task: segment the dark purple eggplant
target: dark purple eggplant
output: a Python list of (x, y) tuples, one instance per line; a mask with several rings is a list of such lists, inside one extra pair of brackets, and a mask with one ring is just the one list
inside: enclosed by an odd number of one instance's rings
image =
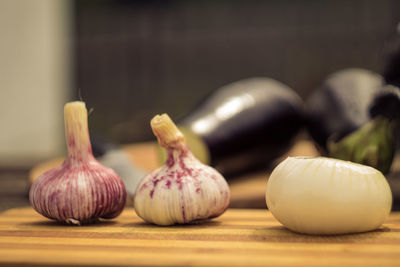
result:
[[(186, 137), (190, 141), (196, 139), (195, 143), (202, 143), (206, 153), (202, 153), (205, 162), (215, 167), (225, 175), (230, 176), (261, 167), (265, 167), (289, 149), (292, 140), (304, 123), (303, 103), (300, 97), (289, 87), (275, 80), (268, 78), (250, 78), (231, 83), (216, 90), (182, 119), (177, 123), (181, 128), (186, 129)], [(195, 154), (197, 150), (192, 148)]]
[(385, 68), (384, 67), (383, 76), (386, 84), (385, 89), (375, 100), (371, 108), (371, 115), (373, 116), (382, 115), (396, 121), (396, 140), (398, 147), (400, 144), (400, 76), (400, 24), (399, 22), (395, 35), (388, 43)]
[(397, 31), (388, 43), (385, 68), (384, 67), (383, 75), (385, 82), (388, 86), (385, 87), (385, 91), (374, 101), (371, 111), (372, 116), (381, 115), (391, 118), (394, 120), (396, 120), (398, 125), (400, 124), (400, 60), (400, 22), (397, 26)]
[[(338, 158), (372, 166), (387, 174), (389, 170), (393, 159), (395, 148), (395, 140), (394, 136), (395, 122), (387, 113), (392, 114), (392, 112), (379, 110), (378, 106), (379, 100), (386, 91), (382, 77), (378, 74), (364, 69), (345, 69), (329, 76), (321, 86), (311, 96), (307, 102), (307, 127), (311, 135), (318, 145), (322, 153)], [(389, 104), (386, 99), (383, 105)]]
[(385, 54), (385, 58), (386, 62), (383, 73), (383, 76), (386, 84), (392, 85), (400, 89), (400, 22), (397, 28), (397, 30), (387, 43), (386, 51)]
[(374, 99), (370, 107), (369, 111), (372, 118), (379, 116), (382, 116), (396, 122), (396, 126), (398, 126), (400, 121), (400, 88), (395, 86), (389, 85), (385, 85), (379, 93)]

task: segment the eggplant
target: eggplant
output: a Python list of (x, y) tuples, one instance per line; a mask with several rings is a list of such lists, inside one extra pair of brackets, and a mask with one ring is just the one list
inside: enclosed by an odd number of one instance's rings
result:
[[(400, 88), (395, 86), (389, 85), (385, 85), (379, 93), (374, 99), (369, 109), (371, 117), (383, 116), (390, 120), (395, 122), (395, 126), (398, 127), (400, 120)], [(396, 140), (400, 141), (400, 139)], [(400, 142), (396, 143), (400, 144)]]
[(389, 172), (395, 151), (395, 143), (394, 132), (396, 123), (393, 117), (393, 112), (379, 107), (388, 106), (388, 100), (382, 99), (388, 90), (384, 83), (382, 76), (374, 72), (362, 69), (345, 69), (332, 74), (324, 81), (322, 85), (313, 92), (307, 102), (306, 115), (307, 127), (311, 136), (322, 153), (332, 157), (372, 166), (385, 173)]
[(389, 44), (389, 48), (386, 57), (386, 62), (383, 73), (383, 76), (386, 84), (385, 89), (376, 99), (372, 105), (371, 110), (371, 115), (373, 116), (382, 115), (391, 119), (395, 121), (396, 123), (395, 133), (397, 145), (399, 149), (400, 141), (400, 73), (400, 27), (397, 27), (397, 32), (395, 36)]
[(264, 168), (288, 150), (294, 137), (304, 125), (304, 104), (301, 98), (289, 87), (275, 80), (268, 78), (250, 78), (231, 83), (216, 90), (199, 104), (185, 116), (178, 121), (178, 125), (183, 131), (193, 152), (204, 162), (213, 166), (226, 176), (233, 176), (259, 168)]
[(375, 100), (371, 109), (371, 113), (374, 117), (378, 114), (382, 114), (387, 117), (389, 117), (397, 121), (398, 126), (400, 123), (400, 58), (400, 24), (399, 22), (394, 38), (389, 42), (388, 47), (388, 51), (386, 57), (386, 62), (383, 73), (384, 80), (387, 85), (384, 92)]
[(397, 31), (388, 43), (387, 46), (385, 56), (386, 63), (383, 72), (383, 76), (386, 84), (392, 85), (400, 89), (400, 22), (397, 28)]

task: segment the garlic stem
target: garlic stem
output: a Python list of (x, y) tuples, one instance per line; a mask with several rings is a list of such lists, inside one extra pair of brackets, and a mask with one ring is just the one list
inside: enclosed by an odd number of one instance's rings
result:
[(156, 115), (151, 121), (151, 127), (153, 131), (157, 138), (160, 145), (166, 148), (178, 147), (186, 144), (184, 136), (176, 126), (169, 116), (166, 113), (161, 115)]
[(86, 161), (89, 157), (93, 157), (92, 152), (88, 129), (87, 110), (84, 102), (78, 101), (67, 103), (64, 107), (65, 129), (66, 140), (68, 149), (68, 157), (69, 161), (76, 162), (82, 162)]

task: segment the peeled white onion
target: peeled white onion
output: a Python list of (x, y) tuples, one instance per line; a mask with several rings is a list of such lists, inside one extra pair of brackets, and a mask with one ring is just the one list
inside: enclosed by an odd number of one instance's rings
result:
[(341, 234), (362, 232), (377, 229), (389, 215), (392, 203), (392, 194), (386, 179), (381, 172), (371, 167), (340, 160), (321, 157), (317, 158), (289, 157), (278, 165), (273, 171), (268, 181), (266, 191), (266, 203), (273, 216), (286, 227), (296, 232), (311, 234)]

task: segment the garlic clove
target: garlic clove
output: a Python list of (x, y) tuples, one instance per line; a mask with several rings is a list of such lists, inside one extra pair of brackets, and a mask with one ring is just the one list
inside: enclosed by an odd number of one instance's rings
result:
[(32, 206), (39, 213), (48, 218), (63, 222), (77, 225), (95, 222), (100, 218), (113, 218), (119, 215), (122, 211), (125, 205), (126, 199), (126, 191), (122, 180), (112, 169), (102, 166), (93, 156), (90, 143), (87, 122), (87, 111), (84, 102), (77, 101), (75, 102), (67, 103), (64, 108), (65, 118), (65, 129), (68, 152), (68, 156), (61, 166), (46, 172), (41, 175), (35, 180), (30, 189), (29, 198)]
[(276, 219), (288, 228), (297, 232), (309, 234), (341, 234), (361, 232), (373, 230), (379, 227), (391, 212), (392, 196), (390, 188), (382, 173), (371, 167), (345, 161), (327, 158), (313, 158), (289, 157), (278, 165), (273, 171), (267, 183), (266, 196), (266, 202), (269, 209)]
[(183, 135), (167, 115), (155, 116), (151, 122), (151, 127), (159, 142), (167, 151), (167, 160), (163, 166), (144, 177), (137, 189), (134, 200), (134, 206), (137, 214), (146, 221), (155, 224), (162, 225), (183, 224), (219, 216), (226, 210), (229, 204), (230, 194), (228, 184), (221, 174), (211, 167), (205, 165), (195, 158), (189, 149), (186, 143)]

